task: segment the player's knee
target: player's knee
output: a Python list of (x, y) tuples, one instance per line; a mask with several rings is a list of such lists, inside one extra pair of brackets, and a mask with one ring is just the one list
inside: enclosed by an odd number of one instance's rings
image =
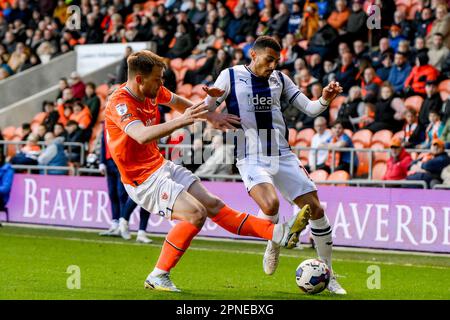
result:
[(204, 224), (206, 220), (207, 214), (206, 208), (202, 205), (198, 205), (196, 208), (195, 212), (190, 216), (190, 220), (189, 222), (199, 228), (201, 228)]
[(205, 201), (204, 205), (208, 213), (210, 213), (217, 214), (220, 210), (220, 209), (224, 207), (225, 204), (224, 203), (221, 199), (215, 196), (211, 196)]
[(274, 198), (267, 197), (269, 198), (264, 199), (262, 203), (260, 205), (261, 210), (267, 215), (274, 215), (278, 213), (279, 207), (279, 202), (278, 198), (274, 197)]

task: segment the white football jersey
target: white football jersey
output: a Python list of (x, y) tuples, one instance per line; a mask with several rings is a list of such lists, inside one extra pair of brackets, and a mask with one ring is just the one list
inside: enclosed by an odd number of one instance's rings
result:
[(234, 139), (237, 146), (237, 158), (241, 159), (256, 155), (271, 156), (279, 156), (290, 152), (290, 147), (288, 143), (288, 129), (282, 113), (280, 101), (282, 97), (292, 104), (295, 99), (298, 104), (305, 108), (309, 100), (299, 89), (288, 76), (279, 71), (274, 71), (268, 79), (256, 76), (246, 65), (239, 65), (223, 70), (215, 82), (214, 86), (225, 90), (225, 94), (216, 100), (217, 107), (225, 100), (228, 113), (240, 116), (242, 129)]

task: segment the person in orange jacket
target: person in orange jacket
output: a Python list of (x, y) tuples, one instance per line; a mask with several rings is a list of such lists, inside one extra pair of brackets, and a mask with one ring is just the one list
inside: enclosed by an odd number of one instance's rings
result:
[(390, 157), (387, 162), (387, 168), (382, 180), (401, 180), (405, 179), (407, 175), (408, 169), (412, 161), (411, 155), (406, 151), (402, 145), (402, 142), (399, 138), (395, 137), (391, 139), (390, 148)]
[(406, 95), (420, 95), (424, 96), (426, 94), (425, 87), (427, 81), (437, 80), (439, 73), (437, 69), (432, 66), (428, 64), (429, 60), (427, 53), (421, 51), (416, 58), (416, 66), (412, 69), (410, 75), (406, 78), (404, 86)]

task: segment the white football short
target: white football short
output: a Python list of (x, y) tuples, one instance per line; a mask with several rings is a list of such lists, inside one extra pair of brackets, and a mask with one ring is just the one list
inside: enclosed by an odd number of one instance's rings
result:
[(151, 213), (159, 215), (171, 220), (172, 216), (173, 207), (177, 198), (182, 191), (188, 189), (195, 181), (200, 180), (193, 173), (185, 168), (175, 164), (170, 161), (166, 161), (160, 168), (151, 175), (148, 179), (138, 186), (124, 184), (126, 190), (131, 199), (137, 204)]
[(259, 156), (255, 158), (248, 157), (240, 160), (236, 164), (248, 192), (255, 186), (262, 183), (269, 183), (279, 190), (283, 197), (292, 204), (295, 199), (300, 196), (317, 190), (316, 186), (309, 176), (306, 170), (303, 166), (300, 161), (294, 153), (289, 153), (278, 157)]

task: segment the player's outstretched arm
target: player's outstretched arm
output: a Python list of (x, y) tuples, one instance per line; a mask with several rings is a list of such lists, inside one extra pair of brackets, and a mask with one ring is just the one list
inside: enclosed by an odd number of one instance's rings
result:
[(197, 121), (204, 121), (204, 115), (208, 112), (207, 108), (204, 104), (204, 102), (200, 102), (185, 109), (182, 116), (162, 124), (147, 127), (142, 122), (138, 121), (134, 122), (127, 128), (126, 133), (140, 144), (144, 144), (159, 140), (161, 138), (169, 135), (176, 130), (189, 125)]
[(316, 101), (312, 101), (302, 93), (299, 94), (293, 99), (292, 104), (301, 111), (309, 116), (313, 117), (317, 116), (321, 113), (326, 110), (333, 99), (343, 91), (342, 87), (340, 86), (338, 82), (333, 81), (325, 87), (322, 92), (322, 96)]

